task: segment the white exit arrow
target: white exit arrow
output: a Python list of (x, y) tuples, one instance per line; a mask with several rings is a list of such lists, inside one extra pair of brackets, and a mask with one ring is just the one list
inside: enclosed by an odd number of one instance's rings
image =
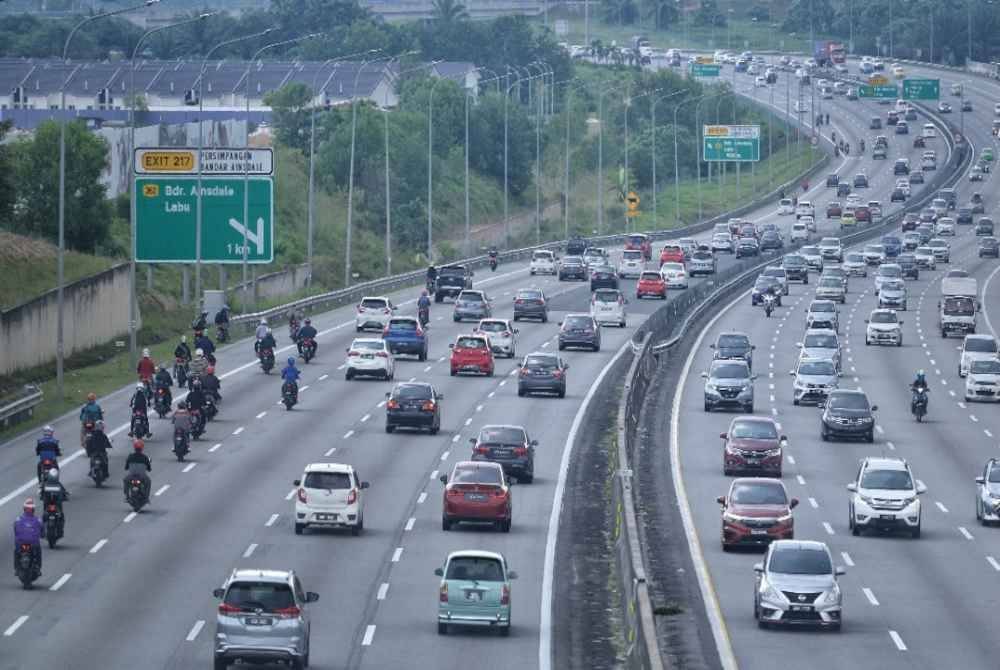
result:
[(256, 223), (256, 233), (251, 231), (237, 220), (232, 218), (229, 219), (229, 225), (238, 232), (241, 236), (245, 236), (248, 241), (256, 245), (256, 255), (260, 256), (264, 256), (264, 222), (263, 218), (259, 217)]

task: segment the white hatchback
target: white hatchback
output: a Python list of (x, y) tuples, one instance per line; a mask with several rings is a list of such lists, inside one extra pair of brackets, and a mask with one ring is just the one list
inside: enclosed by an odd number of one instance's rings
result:
[(992, 335), (984, 334), (966, 334), (962, 345), (958, 371), (960, 377), (966, 377), (973, 362), (977, 361), (998, 359), (998, 342)]
[(557, 275), (557, 267), (555, 255), (552, 251), (544, 250), (537, 250), (533, 252), (530, 264), (530, 275), (543, 274)]
[(617, 273), (620, 278), (635, 277), (639, 277), (645, 268), (645, 259), (641, 250), (626, 250), (622, 252), (622, 259), (619, 264)]
[(388, 345), (382, 338), (356, 338), (347, 350), (347, 358), (345, 364), (345, 379), (349, 381), (356, 377), (365, 376), (373, 376), (392, 381), (394, 377), (394, 357)]
[(387, 297), (364, 297), (357, 306), (356, 321), (356, 331), (360, 332), (367, 329), (375, 329), (381, 332), (384, 329), (396, 308)]
[(688, 275), (684, 264), (676, 262), (667, 262), (662, 265), (660, 269), (660, 274), (668, 288), (688, 288)]
[(805, 223), (799, 222), (794, 224), (793, 223), (790, 239), (792, 244), (800, 242), (807, 242), (811, 236)]
[(503, 355), (509, 358), (514, 358), (516, 350), (516, 337), (519, 332), (508, 319), (488, 318), (480, 321), (474, 332), (487, 335), (492, 350), (495, 355)]
[(599, 325), (611, 324), (624, 328), (627, 323), (626, 305), (628, 301), (618, 289), (598, 289), (592, 294), (591, 309), (591, 315)]
[(778, 214), (781, 215), (790, 215), (794, 214), (795, 208), (793, 202), (790, 198), (784, 198), (779, 201)]
[(302, 534), (306, 527), (349, 528), (356, 537), (364, 529), (364, 490), (369, 488), (369, 483), (360, 481), (352, 465), (333, 463), (314, 463), (306, 466), (302, 478), (293, 482), (297, 488), (295, 502), (295, 534)]

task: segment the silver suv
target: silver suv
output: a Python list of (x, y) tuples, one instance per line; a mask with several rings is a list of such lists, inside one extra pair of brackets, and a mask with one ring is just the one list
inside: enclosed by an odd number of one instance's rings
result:
[(769, 546), (763, 563), (755, 564), (754, 616), (761, 628), (773, 625), (819, 626), (840, 630), (842, 623), (842, 595), (837, 578), (845, 573), (842, 567), (834, 567), (830, 551), (825, 543), (815, 541), (777, 540)]
[(284, 662), (297, 669), (308, 667), (311, 629), (310, 618), (306, 604), (316, 602), (319, 598), (318, 594), (304, 591), (296, 574), (290, 571), (278, 570), (237, 569), (233, 571), (222, 587), (213, 591), (214, 597), (223, 599), (218, 608), (214, 655), (214, 670), (225, 670), (237, 661), (249, 663)]
[(709, 371), (701, 374), (705, 380), (704, 391), (704, 411), (709, 412), (717, 408), (734, 408), (749, 414), (754, 412), (754, 382), (756, 375), (752, 374), (745, 360), (714, 360)]

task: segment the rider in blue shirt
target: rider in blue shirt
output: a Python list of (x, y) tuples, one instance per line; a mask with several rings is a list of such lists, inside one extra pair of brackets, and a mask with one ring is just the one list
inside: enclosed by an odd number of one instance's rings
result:
[(288, 357), (287, 361), (287, 365), (281, 372), (281, 378), (285, 384), (290, 384), (293, 388), (294, 396), (297, 400), (298, 387), (297, 382), (301, 374), (300, 370), (295, 365), (296, 361), (295, 357)]
[(37, 468), (37, 475), (40, 482), (42, 478), (41, 466), (44, 460), (49, 459), (56, 463), (58, 457), (62, 455), (59, 441), (54, 436), (54, 431), (52, 427), (47, 425), (43, 430), (42, 437), (37, 440), (36, 447), (36, 454), (38, 458)]

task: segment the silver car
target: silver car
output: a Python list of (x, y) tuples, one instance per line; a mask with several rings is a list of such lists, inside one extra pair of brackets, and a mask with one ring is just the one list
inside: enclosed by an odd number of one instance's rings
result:
[(254, 663), (283, 662), (298, 668), (307, 667), (309, 663), (311, 625), (308, 604), (319, 600), (318, 594), (304, 591), (298, 577), (294, 572), (281, 570), (238, 569), (233, 571), (222, 587), (213, 591), (214, 596), (223, 600), (218, 608), (214, 652), (214, 667), (218, 670), (224, 669), (237, 662)]
[(717, 267), (717, 261), (712, 253), (707, 251), (696, 251), (689, 255), (686, 264), (688, 275), (692, 277), (700, 274), (704, 275), (715, 274)]
[(822, 276), (818, 283), (815, 294), (817, 299), (823, 299), (832, 300), (844, 304), (846, 301), (846, 292), (842, 281), (838, 278), (834, 276)]
[(927, 245), (932, 251), (937, 262), (947, 263), (950, 262), (950, 246), (947, 241), (941, 238), (933, 238), (928, 241)]
[(878, 295), (878, 307), (887, 307), (903, 311), (907, 311), (907, 291), (905, 282), (900, 279), (891, 279), (883, 282)]
[(793, 386), (793, 405), (812, 402), (817, 404), (823, 402), (831, 391), (838, 388), (840, 376), (833, 361), (829, 359), (800, 359), (795, 370), (790, 370), (790, 375), (794, 377)]
[(875, 294), (878, 295), (883, 284), (893, 280), (903, 280), (902, 267), (894, 263), (880, 265), (874, 277), (874, 286)]
[(841, 350), (838, 335), (833, 330), (823, 329), (807, 330), (802, 342), (796, 343), (800, 348), (800, 359), (829, 359), (833, 361), (838, 372), (842, 370), (841, 359)]
[(834, 567), (831, 554), (825, 542), (777, 539), (769, 545), (763, 562), (755, 564), (754, 615), (761, 629), (771, 625), (797, 625), (827, 627), (840, 631), (842, 621), (842, 595), (837, 578), (846, 573), (842, 567)]
[(458, 322), (468, 319), (478, 320), (492, 317), (492, 312), (490, 300), (484, 291), (476, 290), (464, 290), (459, 293), (454, 306), (453, 321)]
[(822, 254), (817, 246), (810, 245), (801, 247), (798, 253), (804, 257), (810, 269), (819, 272), (823, 270), (824, 263)]
[(839, 313), (835, 303), (830, 300), (813, 300), (806, 310), (806, 329), (829, 329), (839, 333)]
[(976, 518), (983, 526), (993, 523), (1000, 523), (1000, 462), (995, 458), (990, 458), (985, 465), (982, 475), (976, 477)]
[(490, 344), (494, 354), (514, 358), (516, 354), (516, 337), (519, 332), (507, 319), (492, 318), (481, 320), (474, 332), (488, 334)]
[(717, 233), (713, 235), (711, 242), (711, 251), (716, 252), (727, 253), (731, 254), (735, 252), (735, 249), (732, 238), (728, 233)]
[(856, 276), (867, 277), (867, 263), (864, 256), (861, 252), (851, 252), (846, 254), (842, 267), (849, 276)]
[(708, 412), (721, 407), (737, 409), (749, 414), (754, 410), (754, 382), (756, 375), (752, 374), (749, 367), (745, 361), (735, 360), (714, 360), (711, 365), (710, 370), (700, 375), (705, 379), (704, 394), (704, 411)]
[(821, 239), (818, 247), (824, 261), (831, 261), (842, 262), (843, 258), (843, 251), (840, 239), (835, 237), (825, 237)]

